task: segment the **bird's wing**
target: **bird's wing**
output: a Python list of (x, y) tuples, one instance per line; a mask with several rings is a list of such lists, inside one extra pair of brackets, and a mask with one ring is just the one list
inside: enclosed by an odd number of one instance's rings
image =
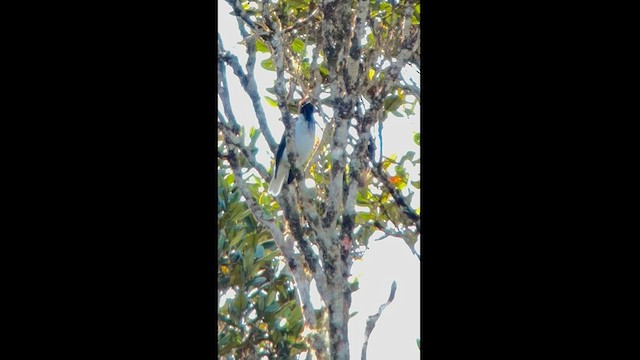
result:
[(274, 173), (274, 177), (277, 175), (278, 167), (280, 163), (282, 160), (283, 156), (285, 156), (284, 151), (286, 146), (286, 142), (285, 133), (283, 133), (282, 138), (282, 139), (277, 150), (276, 157), (276, 161)]

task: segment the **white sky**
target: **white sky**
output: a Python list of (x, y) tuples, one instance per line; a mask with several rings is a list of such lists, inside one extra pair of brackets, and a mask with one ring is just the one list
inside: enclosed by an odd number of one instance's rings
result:
[[(366, 321), (368, 316), (376, 313), (380, 305), (387, 301), (392, 281), (397, 281), (397, 289), (394, 301), (385, 308), (370, 337), (367, 354), (368, 360), (378, 360), (401, 359), (406, 360), (419, 359), (419, 352), (415, 340), (420, 337), (420, 263), (401, 239), (389, 237), (379, 241), (374, 241), (382, 236), (382, 232), (376, 232), (370, 239), (369, 248), (361, 261), (353, 262), (352, 275), (359, 276), (360, 289), (352, 294), (352, 305), (350, 312), (359, 312), (349, 321), (349, 334), (351, 359), (360, 359)], [(420, 132), (419, 115), (399, 118), (390, 115), (386, 121), (383, 131), (383, 155), (398, 154), (398, 158), (408, 151), (415, 151), (418, 159), (420, 149), (412, 140), (413, 132)], [(240, 44), (241, 38), (236, 21), (230, 13), (232, 8), (225, 2), (219, 2), (218, 27), (225, 49), (237, 56), (243, 67), (246, 63), (246, 48)], [(245, 93), (231, 69), (227, 67), (227, 79), (230, 90), (231, 104), (238, 122), (248, 130), (251, 126), (260, 128), (249, 98)], [(269, 54), (258, 53), (255, 70), (256, 80), (261, 97), (267, 96), (276, 97), (266, 92), (265, 88), (272, 87), (275, 79), (275, 72), (266, 71), (260, 67), (260, 61), (267, 59)], [(271, 106), (265, 101), (263, 106), (274, 140), (279, 141), (284, 129), (278, 109)], [(268, 169), (273, 155), (261, 135), (256, 145), (260, 149), (255, 158)], [(405, 165), (412, 181), (418, 179), (419, 167), (412, 167), (408, 161)], [(411, 77), (420, 87), (420, 78), (413, 70), (403, 71), (406, 77)], [(420, 193), (418, 189), (412, 200), (411, 206), (418, 209)], [(421, 112), (419, 103), (414, 110), (417, 115)], [(420, 254), (420, 239), (416, 245), (416, 249)], [(315, 135), (321, 136), (322, 132), (319, 128)], [(219, 108), (223, 107), (218, 99)], [(322, 121), (316, 117), (322, 126)]]

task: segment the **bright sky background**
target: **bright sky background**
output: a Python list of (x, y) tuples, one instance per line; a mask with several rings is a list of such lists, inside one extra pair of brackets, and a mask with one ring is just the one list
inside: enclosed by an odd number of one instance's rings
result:
[[(389, 237), (379, 241), (374, 241), (382, 236), (382, 232), (376, 232), (370, 239), (369, 248), (361, 261), (353, 262), (352, 275), (359, 276), (360, 289), (352, 294), (352, 305), (350, 312), (359, 312), (349, 321), (349, 334), (351, 359), (360, 359), (366, 321), (368, 316), (376, 313), (380, 305), (388, 299), (391, 284), (394, 280), (398, 283), (394, 301), (385, 308), (369, 339), (367, 355), (368, 360), (380, 360), (399, 359), (408, 360), (419, 359), (419, 352), (415, 340), (420, 337), (420, 263), (401, 239)], [(419, 118), (420, 104), (414, 110), (416, 114), (409, 117), (396, 118), (392, 115), (386, 120), (383, 132), (383, 155), (398, 154), (398, 158), (408, 151), (415, 151), (417, 159), (420, 149), (412, 140), (413, 132), (420, 132)], [(225, 49), (237, 56), (243, 67), (246, 63), (246, 48), (240, 44), (241, 38), (235, 18), (229, 14), (232, 10), (227, 2), (219, 2), (218, 27)], [(251, 126), (260, 128), (249, 98), (244, 91), (230, 68), (227, 68), (227, 79), (230, 90), (231, 104), (238, 122), (248, 130)], [(264, 89), (272, 86), (275, 79), (275, 72), (266, 71), (260, 67), (260, 61), (267, 59), (269, 54), (258, 53), (255, 70), (256, 80), (261, 97), (274, 95), (267, 93)], [(271, 106), (265, 101), (263, 106), (274, 140), (279, 141), (284, 130), (278, 109)], [(259, 151), (255, 158), (268, 169), (273, 156), (262, 136), (257, 143)], [(420, 168), (411, 166), (407, 161), (406, 167), (411, 179), (416, 179)], [(411, 77), (420, 86), (420, 76), (413, 70), (403, 71), (406, 78)], [(412, 200), (412, 207), (418, 209), (420, 194), (418, 189)], [(317, 129), (316, 136), (321, 136), (323, 129)], [(420, 253), (420, 239), (416, 245), (416, 250)], [(316, 116), (318, 123), (324, 126), (322, 121)]]

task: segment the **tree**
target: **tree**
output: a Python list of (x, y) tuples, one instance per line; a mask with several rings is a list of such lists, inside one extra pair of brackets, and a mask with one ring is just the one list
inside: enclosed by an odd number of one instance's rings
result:
[[(244, 1), (226, 0), (233, 8), (248, 56), (244, 69), (235, 55), (225, 49), (223, 40), (218, 36), (218, 95), (224, 111), (218, 111), (218, 190), (219, 198), (218, 277), (219, 299), (226, 298), (219, 308), (219, 355), (240, 358), (292, 358), (306, 350), (318, 359), (349, 360), (348, 328), (351, 294), (357, 286), (349, 281), (351, 266), (376, 230), (403, 239), (418, 258), (414, 246), (420, 234), (420, 211), (411, 207), (412, 188), (419, 188), (419, 179), (409, 179), (404, 163), (420, 164), (415, 153), (406, 153), (400, 158), (382, 158), (382, 128), (389, 114), (401, 117), (400, 108), (409, 115), (420, 100), (420, 88), (400, 74), (405, 65), (420, 68), (420, 1), (312, 1), (308, 0)], [(326, 126), (306, 168), (292, 168), (295, 181), (274, 198), (266, 193), (273, 166), (265, 166), (256, 160), (256, 140), (262, 136), (273, 154), (279, 145), (273, 138), (262, 106), (264, 101), (280, 110), (288, 143), (293, 143), (293, 120), (299, 101), (307, 96), (316, 104)], [(250, 98), (259, 129), (251, 128), (248, 132), (236, 122), (227, 85), (227, 68), (231, 69)], [(276, 97), (261, 99), (255, 79), (256, 52), (270, 53), (270, 58), (260, 63), (262, 68), (277, 73), (274, 87), (265, 89)], [(314, 311), (309, 294), (313, 279), (325, 306), (319, 311)], [(366, 331), (372, 331), (379, 313), (369, 318)], [(313, 179), (315, 186), (304, 186), (306, 178)], [(297, 155), (291, 151), (286, 156), (293, 161)], [(356, 204), (369, 210), (356, 212)], [(419, 133), (412, 138), (419, 146)], [(361, 356), (366, 359), (366, 341)], [(393, 300), (394, 286), (387, 304)], [(374, 134), (375, 124), (380, 132)]]

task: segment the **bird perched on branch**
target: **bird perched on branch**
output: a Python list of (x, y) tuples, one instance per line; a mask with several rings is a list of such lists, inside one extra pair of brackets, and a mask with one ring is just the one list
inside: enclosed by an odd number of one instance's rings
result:
[[(311, 155), (315, 140), (315, 121), (313, 116), (314, 108), (311, 102), (304, 100), (301, 102), (300, 115), (295, 124), (294, 135), (297, 158), (297, 167), (301, 167)], [(285, 133), (283, 134), (282, 139), (277, 150), (274, 174), (268, 190), (270, 194), (277, 196), (281, 190), (286, 176), (287, 178), (287, 184), (291, 184), (294, 178), (290, 163), (288, 158)]]

